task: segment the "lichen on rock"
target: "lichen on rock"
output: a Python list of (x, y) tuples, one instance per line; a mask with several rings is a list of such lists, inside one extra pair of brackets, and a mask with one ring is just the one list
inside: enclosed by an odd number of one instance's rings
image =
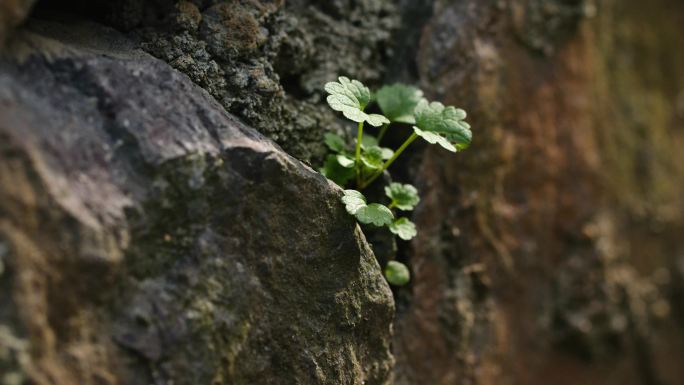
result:
[(321, 139), (325, 131), (341, 128), (335, 116), (321, 104), (322, 85), (341, 74), (355, 77), (371, 83), (378, 82), (383, 75), (383, 64), (390, 52), (390, 34), (398, 25), (398, 11), (395, 4), (387, 0), (371, 0), (350, 4), (340, 1), (325, 2), (307, 1), (234, 1), (179, 2), (174, 10), (165, 15), (165, 23), (142, 26), (133, 32), (145, 50), (167, 62), (207, 90), (227, 109), (278, 143), (288, 152), (303, 161), (316, 163), (322, 159), (325, 151)]
[[(393, 365), (390, 344), (394, 305), (389, 288), (365, 238), (339, 201), (342, 190), (228, 113), (208, 93), (167, 64), (135, 48), (135, 44), (113, 30), (90, 23), (33, 22), (12, 47), (23, 53), (20, 61), (11, 50), (0, 61), (0, 182), (0, 242), (13, 253), (11, 269), (1, 276), (0, 353), (9, 349), (10, 358), (0, 358), (0, 368), (15, 371), (37, 385), (174, 383), (179, 384), (387, 384)], [(30, 370), (24, 371), (19, 359), (23, 339), (30, 341)], [(3, 334), (8, 313), (21, 328)], [(8, 278), (17, 281), (7, 288)]]

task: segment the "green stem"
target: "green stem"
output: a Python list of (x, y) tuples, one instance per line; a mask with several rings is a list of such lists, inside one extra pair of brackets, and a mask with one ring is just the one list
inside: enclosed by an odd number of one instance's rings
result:
[(356, 177), (357, 185), (360, 185), (361, 181), (361, 165), (360, 156), (361, 144), (363, 133), (363, 120), (358, 125), (356, 148), (355, 149), (355, 159)]
[(360, 184), (359, 188), (362, 189), (368, 186), (378, 178), (398, 157), (417, 137), (417, 134), (414, 132), (394, 153), (392, 157), (384, 163), (382, 168), (373, 174), (370, 179)]
[(382, 125), (377, 138), (378, 143), (380, 143), (380, 142), (384, 136), (389, 126), (389, 123)]
[(390, 209), (394, 208), (395, 206), (396, 208), (396, 201), (392, 201), (390, 205), (387, 207)]

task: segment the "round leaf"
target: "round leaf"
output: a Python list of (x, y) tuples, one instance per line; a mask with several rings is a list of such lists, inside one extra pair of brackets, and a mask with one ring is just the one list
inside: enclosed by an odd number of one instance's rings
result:
[(342, 167), (347, 168), (353, 168), (355, 163), (354, 159), (346, 155), (341, 154), (336, 156), (337, 161)]
[(346, 147), (346, 143), (344, 139), (340, 136), (336, 134), (332, 133), (326, 133), (324, 136), (324, 141), (326, 145), (331, 151), (338, 152), (343, 152)]
[(361, 144), (362, 148), (365, 148), (378, 145), (378, 141), (377, 138), (371, 135), (367, 134), (364, 133), (362, 137)]
[(387, 160), (391, 158), (394, 154), (394, 151), (388, 148), (381, 148), (382, 154), (382, 158), (383, 160)]
[(373, 170), (381, 169), (383, 165), (383, 152), (381, 148), (377, 146), (370, 146), (372, 147), (365, 148), (362, 154), (361, 159), (365, 166)]
[(402, 239), (407, 241), (411, 239), (417, 235), (416, 225), (408, 219), (404, 217), (402, 217), (393, 222), (389, 227), (390, 231), (398, 236)]
[(379, 106), (385, 116), (391, 121), (411, 124), (415, 124), (414, 110), (417, 104), (422, 98), (423, 92), (414, 87), (402, 84), (394, 84), (394, 85), (382, 87), (377, 93), (376, 97)]
[(406, 284), (410, 281), (410, 273), (407, 267), (403, 264), (399, 262), (395, 261), (389, 261), (386, 266), (384, 272), (386, 278), (389, 283), (396, 286), (402, 286)]
[(378, 127), (384, 124), (388, 124), (391, 122), (385, 116), (377, 114), (369, 114), (368, 116), (367, 114), (366, 122), (375, 127)]
[(345, 204), (345, 208), (349, 214), (356, 215), (362, 208), (366, 207), (366, 202), (365, 198), (361, 192), (354, 190), (344, 190), (344, 194), (341, 201)]
[(397, 208), (401, 210), (411, 210), (418, 204), (420, 200), (417, 189), (413, 186), (409, 184), (391, 183), (389, 186), (385, 187), (385, 193), (392, 201)]
[(370, 90), (357, 80), (351, 80), (345, 77), (339, 77), (339, 82), (330, 82), (325, 85), (325, 90), (330, 94), (326, 99), (331, 108), (336, 111), (342, 112), (345, 117), (356, 122), (367, 122), (375, 127), (390, 122), (384, 116), (376, 114), (367, 114), (363, 111), (370, 101), (371, 97)]
[(363, 207), (362, 207), (354, 214), (358, 220), (362, 223), (367, 224), (372, 224), (379, 227), (391, 224), (394, 217), (390, 209), (383, 205), (375, 203), (373, 203)]

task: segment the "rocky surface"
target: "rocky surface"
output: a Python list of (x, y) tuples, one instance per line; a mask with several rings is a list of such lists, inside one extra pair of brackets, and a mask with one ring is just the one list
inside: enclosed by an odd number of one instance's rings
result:
[(21, 24), (28, 15), (35, 0), (5, 0), (0, 3), (0, 46), (1, 48), (14, 28)]
[(675, 2), (526, 0), (505, 2), (437, 1), (423, 32), (418, 52), (420, 81), (430, 97), (467, 109), (475, 138), (469, 151), (455, 156), (429, 148), (413, 156), (418, 165), (412, 175), (424, 198), (413, 216), (420, 233), (403, 256), (414, 272), (412, 287), (400, 293), (395, 334), (396, 384), (602, 384), (681, 384), (684, 373), (677, 361), (683, 355), (681, 269), (684, 252), (684, 177), (682, 101), (684, 78), (681, 42), (684, 8)]
[(36, 22), (16, 36), (0, 62), (0, 363), (0, 384), (127, 384), (386, 384), (394, 361), (389, 349), (394, 304), (375, 258), (358, 227), (339, 202), (340, 189), (228, 114), (210, 95), (167, 64), (139, 50), (117, 32), (91, 24)]
[(341, 75), (353, 76), (375, 86), (382, 80), (384, 64), (393, 54), (392, 33), (398, 27), (400, 8), (391, 0), (366, 0), (357, 2), (296, 0), (284, 1), (181, 1), (165, 8), (155, 7), (160, 22), (125, 26), (145, 50), (185, 73), (195, 82), (210, 92), (227, 110), (240, 117), (279, 144), (289, 153), (301, 160), (318, 164), (322, 159), (325, 151), (321, 139), (326, 131), (345, 130), (338, 117), (322, 102), (324, 98), (323, 85)]

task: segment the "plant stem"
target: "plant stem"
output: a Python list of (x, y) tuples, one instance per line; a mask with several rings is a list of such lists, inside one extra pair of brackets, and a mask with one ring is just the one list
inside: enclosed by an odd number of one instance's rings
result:
[(357, 139), (355, 151), (355, 159), (356, 177), (357, 185), (360, 185), (361, 181), (361, 165), (360, 156), (361, 144), (363, 133), (363, 120), (358, 125), (357, 135)]
[(417, 137), (417, 134), (414, 132), (395, 152), (391, 158), (384, 163), (382, 168), (372, 175), (371, 178), (364, 182), (359, 185), (359, 189), (363, 189), (369, 185), (379, 177), (398, 157)]
[(384, 136), (389, 126), (389, 123), (387, 123), (383, 125), (380, 130), (377, 139), (378, 143), (378, 145)]
[(390, 205), (387, 207), (390, 209), (394, 208), (395, 206), (396, 208), (396, 201), (392, 201)]

